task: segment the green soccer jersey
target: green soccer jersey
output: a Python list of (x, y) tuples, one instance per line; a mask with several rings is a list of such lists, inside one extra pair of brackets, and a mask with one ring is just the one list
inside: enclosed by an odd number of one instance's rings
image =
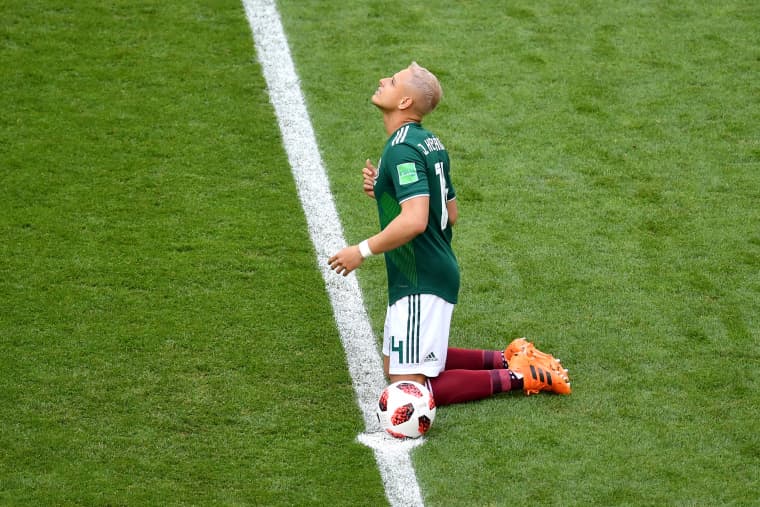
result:
[(401, 202), (419, 196), (429, 196), (429, 218), (426, 230), (408, 243), (385, 254), (389, 293), (389, 305), (401, 298), (413, 294), (434, 294), (453, 304), (457, 303), (460, 281), (459, 268), (451, 246), (452, 230), (448, 220), (447, 201), (455, 199), (455, 192), (451, 183), (449, 156), (441, 141), (432, 133), (414, 122), (403, 126), (391, 135), (384, 148), (378, 167), (374, 190), (379, 213), (380, 226), (383, 230), (401, 211)]

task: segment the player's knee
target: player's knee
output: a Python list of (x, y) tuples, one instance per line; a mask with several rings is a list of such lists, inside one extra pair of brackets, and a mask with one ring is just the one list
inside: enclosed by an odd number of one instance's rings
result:
[(422, 374), (402, 374), (400, 375), (389, 375), (390, 381), (392, 383), (403, 381), (412, 381), (422, 385), (427, 385), (427, 377)]

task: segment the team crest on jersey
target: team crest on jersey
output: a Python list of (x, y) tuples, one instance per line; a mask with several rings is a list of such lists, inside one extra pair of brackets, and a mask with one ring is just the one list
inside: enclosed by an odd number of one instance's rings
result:
[(416, 169), (415, 164), (412, 162), (396, 165), (400, 185), (406, 185), (417, 182), (419, 180)]

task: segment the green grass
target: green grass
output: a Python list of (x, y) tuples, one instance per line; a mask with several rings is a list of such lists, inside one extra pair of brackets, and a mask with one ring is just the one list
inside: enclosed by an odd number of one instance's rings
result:
[[(564, 359), (573, 377), (574, 394), (568, 398), (510, 396), (441, 410), (433, 436), (415, 455), (415, 464), (429, 505), (551, 504), (556, 505), (750, 505), (756, 502), (760, 456), (757, 383), (760, 301), (760, 136), (759, 7), (749, 2), (710, 3), (548, 2), (430, 2), (413, 6), (391, 1), (366, 4), (346, 12), (327, 2), (280, 2), (349, 239), (357, 242), (376, 228), (371, 206), (359, 192), (357, 171), (366, 156), (377, 158), (384, 138), (378, 114), (367, 101), (378, 79), (416, 60), (438, 73), (444, 85), (444, 102), (426, 123), (441, 136), (451, 152), (461, 214), (454, 239), (463, 274), (462, 296), (453, 321), (452, 342), (460, 346), (501, 348), (512, 337), (526, 335)], [(375, 262), (360, 273), (376, 331), (380, 335), (385, 298), (382, 263)]]
[(239, 2), (180, 3), (82, 2), (67, 8), (48, 2), (18, 2), (2, 9), (2, 88), (0, 256), (0, 404), (0, 503), (6, 505), (223, 505), (321, 504), (338, 489), (346, 491), (345, 505), (355, 505), (355, 497), (381, 504), (384, 495), (371, 451), (353, 441), (363, 427), (332, 318), (259, 69), (255, 63), (251, 35)]
[[(430, 438), (412, 456), (427, 505), (754, 505), (757, 496), (760, 455), (757, 366), (760, 358), (760, 8), (752, 2), (425, 2), (278, 2), (348, 240), (356, 242), (377, 230), (374, 205), (361, 194), (359, 170), (367, 156), (376, 160), (385, 138), (379, 116), (368, 100), (379, 79), (416, 59), (440, 75), (446, 95), (428, 122), (451, 151), (461, 214), (454, 241), (464, 277), (460, 304), (455, 313), (451, 342), (458, 346), (500, 348), (515, 336), (526, 335), (569, 366), (575, 392), (569, 397), (507, 395), (440, 410)], [(385, 496), (371, 452), (354, 441), (363, 428), (338, 338), (242, 8), (238, 2), (79, 2), (65, 6), (42, 1), (1, 3), (0, 44), (0, 352), (0, 505), (382, 505)], [(383, 261), (373, 258), (359, 273), (374, 328), (380, 336), (385, 305)]]

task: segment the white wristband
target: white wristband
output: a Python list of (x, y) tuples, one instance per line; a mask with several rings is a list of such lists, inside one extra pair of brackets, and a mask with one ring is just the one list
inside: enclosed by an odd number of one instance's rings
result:
[(368, 240), (363, 240), (365, 241), (360, 242), (358, 246), (362, 257), (366, 259), (368, 257), (373, 255), (373, 252), (372, 252), (368, 243)]

